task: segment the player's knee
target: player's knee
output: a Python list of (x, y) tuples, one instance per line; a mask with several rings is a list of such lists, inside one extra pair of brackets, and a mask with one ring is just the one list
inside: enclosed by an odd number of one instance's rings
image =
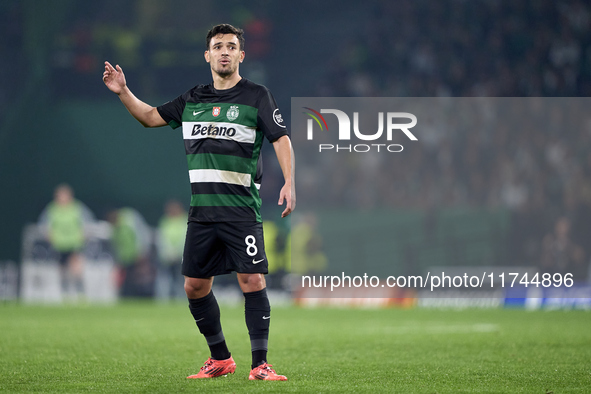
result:
[(211, 281), (206, 279), (192, 278), (185, 278), (184, 288), (186, 293), (187, 297), (191, 299), (200, 298), (206, 296), (211, 290)]
[(184, 287), (185, 293), (188, 295), (186, 296), (190, 296), (193, 291), (194, 291), (194, 287), (187, 281), (185, 279)]
[(241, 288), (243, 292), (249, 292), (263, 290), (266, 286), (265, 279), (263, 274), (242, 274), (238, 276), (239, 278), (239, 283)]

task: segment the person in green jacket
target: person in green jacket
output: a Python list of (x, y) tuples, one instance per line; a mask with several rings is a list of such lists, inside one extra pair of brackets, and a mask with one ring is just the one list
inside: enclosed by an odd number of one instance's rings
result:
[(60, 265), (62, 288), (63, 294), (76, 298), (84, 294), (83, 277), (83, 250), (85, 243), (85, 225), (94, 220), (93, 214), (84, 204), (74, 198), (73, 188), (66, 184), (62, 184), (56, 187), (53, 199), (41, 214), (40, 223), (52, 248), (57, 254), (57, 259)]

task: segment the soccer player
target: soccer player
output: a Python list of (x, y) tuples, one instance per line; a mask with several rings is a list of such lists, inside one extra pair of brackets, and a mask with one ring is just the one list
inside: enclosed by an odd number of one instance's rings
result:
[(196, 86), (175, 99), (158, 107), (153, 107), (136, 98), (127, 86), (123, 70), (106, 62), (103, 80), (107, 87), (117, 95), (131, 114), (145, 127), (158, 127), (168, 124), (173, 128), (182, 127), (188, 163), (192, 194), (182, 267), (190, 310), (209, 347), (211, 355), (197, 374), (187, 378), (211, 378), (235, 372), (236, 365), (226, 345), (220, 321), (220, 311), (212, 289), (213, 277), (235, 271), (245, 298), (245, 317), (251, 343), (252, 357), (250, 380), (287, 380), (286, 376), (278, 375), (267, 362), (267, 348), (270, 318), (270, 308), (264, 276), (268, 271), (260, 212), (261, 199), (258, 192), (262, 175), (260, 152), (264, 136), (272, 143), (280, 165), (285, 182), (279, 193), (279, 205), (286, 204), (281, 217), (287, 217), (295, 207), (294, 167), (293, 152), (287, 130), (275, 101), (268, 89), (243, 78), (239, 75), (239, 66), (245, 58), (243, 31), (227, 24), (212, 27), (206, 37), (205, 60), (211, 65), (213, 83)]

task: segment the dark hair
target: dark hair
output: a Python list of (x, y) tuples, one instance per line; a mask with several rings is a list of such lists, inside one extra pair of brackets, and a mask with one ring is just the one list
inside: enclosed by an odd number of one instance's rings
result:
[(220, 34), (231, 34), (235, 35), (238, 39), (239, 43), (239, 49), (244, 51), (244, 47), (245, 41), (243, 35), (244, 31), (229, 24), (219, 24), (221, 25), (214, 26), (208, 33), (206, 37), (206, 49), (209, 50), (210, 46), (211, 39), (216, 36)]

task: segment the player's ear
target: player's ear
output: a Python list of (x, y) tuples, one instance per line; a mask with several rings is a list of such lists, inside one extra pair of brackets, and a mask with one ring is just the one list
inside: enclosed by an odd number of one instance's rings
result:
[(245, 57), (245, 51), (241, 51), (240, 59), (240, 63), (242, 63)]
[(207, 63), (211, 62), (210, 61), (209, 51), (207, 49), (204, 53), (204, 56)]

